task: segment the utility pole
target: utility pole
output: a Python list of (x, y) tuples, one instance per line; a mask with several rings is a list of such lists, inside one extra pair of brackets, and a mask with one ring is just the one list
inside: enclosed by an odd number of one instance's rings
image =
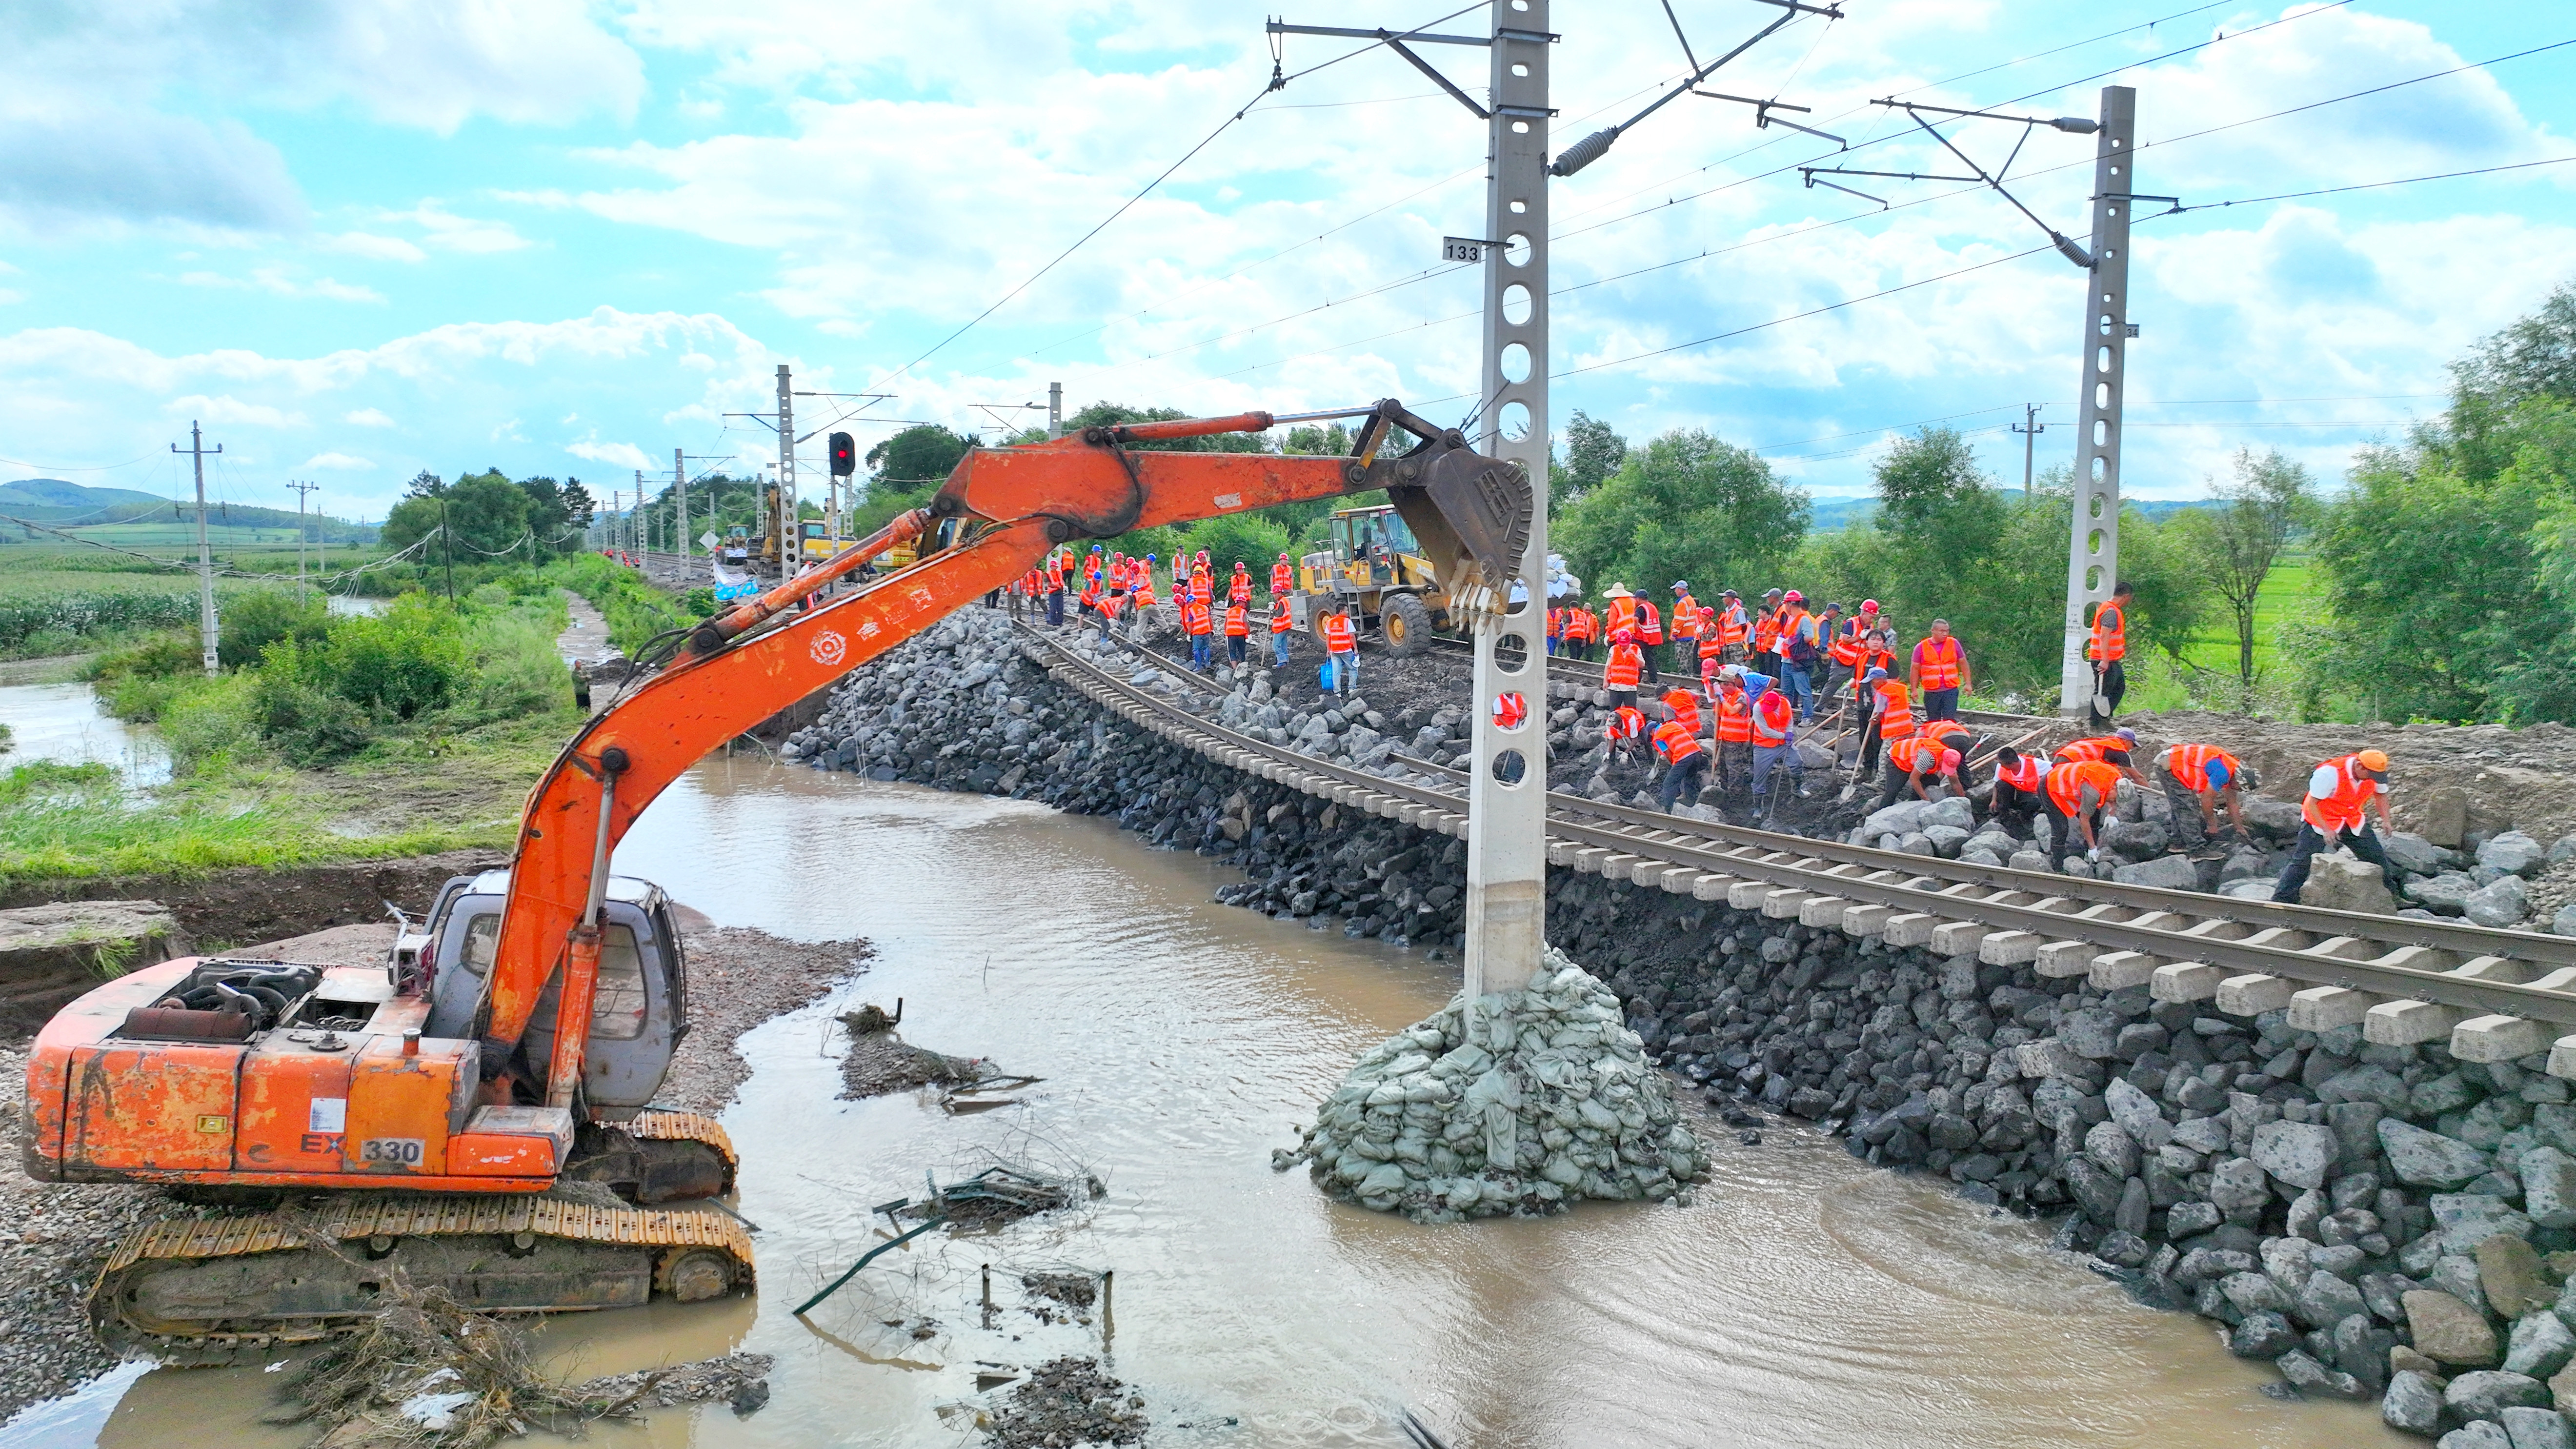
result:
[[(202, 461), (209, 451), (203, 447), (201, 430), (197, 421), (192, 419), (190, 455), (193, 461), (197, 507), (197, 534), (200, 582), (201, 646), (203, 670), (209, 677), (219, 673), (218, 622), (212, 581), (211, 560)], [(219, 456), (224, 450), (220, 444), (210, 451)], [(180, 452), (174, 442), (169, 448), (173, 454)]]
[(440, 541), (444, 567), (447, 598), (452, 607), (455, 597), (453, 583), (453, 539), (448, 526), (448, 500), (443, 490), (440, 495), (441, 518)]
[(305, 564), (307, 531), (305, 522), (306, 504), (310, 492), (317, 490), (321, 485), (315, 482), (298, 482), (290, 480), (286, 486), (298, 492), (299, 496), (298, 563), (298, 576), (299, 598), (303, 596), (306, 588), (305, 577)]
[(677, 515), (678, 551), (683, 563), (690, 555), (690, 544), (683, 449), (674, 446), (674, 485)]
[(638, 468), (633, 471), (636, 488), (635, 503), (629, 514), (629, 535), (635, 545), (633, 550), (639, 561), (639, 567), (649, 548), (649, 536), (642, 515), (644, 494), (643, 489), (642, 470)]
[(2134, 193), (2135, 88), (2108, 85), (2101, 89), (2090, 274), (2083, 322), (2083, 361), (2060, 702), (2061, 716), (2086, 715), (2097, 683), (2087, 652), (2091, 607), (2108, 600), (2117, 581), (2119, 487), (2125, 381), (2125, 344), (2132, 332), (2128, 319), (2129, 237)]
[(1061, 382), (1051, 382), (1049, 386), (1049, 412), (1048, 437), (1050, 441), (1060, 439), (1063, 431), (1063, 391)]
[(2046, 425), (2037, 423), (2036, 414), (2042, 405), (2036, 404), (2025, 404), (2026, 424), (2011, 427), (2009, 431), (2025, 436), (2025, 471), (2024, 502), (2028, 501), (2033, 491), (2035, 452), (2035, 437), (2046, 430)]
[(777, 428), (779, 448), (777, 495), (782, 534), (779, 543), (781, 577), (788, 577), (802, 569), (801, 526), (797, 511), (791, 381), (790, 365), (782, 363), (777, 366)]

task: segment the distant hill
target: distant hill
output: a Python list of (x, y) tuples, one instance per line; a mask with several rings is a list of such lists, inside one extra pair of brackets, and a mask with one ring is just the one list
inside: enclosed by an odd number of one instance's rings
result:
[[(0, 514), (102, 541), (137, 547), (193, 540), (196, 517), (195, 500), (176, 500), (134, 490), (91, 486), (42, 477), (0, 484)], [(293, 510), (209, 501), (208, 530), (237, 542), (294, 542), (300, 516)], [(309, 513), (300, 519), (310, 538), (328, 543), (372, 543), (377, 526)], [(0, 519), (0, 541), (37, 541), (52, 536)]]
[[(1875, 499), (1866, 497), (1811, 498), (1810, 532), (1835, 532), (1874, 516), (1877, 505)], [(2123, 506), (2160, 522), (2179, 512), (2206, 505), (2211, 500), (2159, 500), (2127, 499)]]

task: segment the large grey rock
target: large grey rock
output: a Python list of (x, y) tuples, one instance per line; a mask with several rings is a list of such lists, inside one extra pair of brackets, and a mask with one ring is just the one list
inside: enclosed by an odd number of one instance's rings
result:
[(2543, 1310), (2526, 1315), (2515, 1322), (2511, 1328), (2503, 1367), (2509, 1371), (2545, 1380), (2553, 1376), (2576, 1355), (2576, 1337), (2553, 1311)]
[[(2051, 872), (2051, 864), (2047, 855), (2039, 851), (2026, 849), (2015, 852), (2006, 862), (2007, 868), (2026, 872), (2047, 873)], [(2576, 934), (2575, 930), (2566, 934)]]
[(2402, 1371), (2394, 1375), (2382, 1399), (2381, 1409), (2384, 1423), (2403, 1432), (2429, 1437), (2438, 1431), (2444, 1406), (2441, 1388), (2431, 1376), (2415, 1371)]
[(1972, 807), (1966, 799), (1953, 796), (1932, 803), (1924, 810), (1919, 827), (1927, 831), (1936, 826), (1955, 828), (1965, 832), (1974, 830), (1977, 824)]
[(2298, 1346), (2302, 1338), (2285, 1316), (2276, 1311), (2265, 1310), (2247, 1314), (2228, 1334), (2228, 1347), (2236, 1356), (2253, 1359), (2275, 1359)]
[(2173, 1128), (2163, 1117), (2154, 1099), (2125, 1078), (2113, 1078), (2105, 1090), (2105, 1102), (2112, 1121), (2116, 1122), (2136, 1141), (2148, 1148), (2161, 1147), (2173, 1139)]
[(2441, 1436), (2434, 1449), (2512, 1449), (2510, 1438), (2499, 1422), (2481, 1419), (2470, 1422)]
[(2468, 874), (2452, 871), (2411, 880), (2404, 886), (2404, 894), (2409, 901), (2442, 914), (2454, 915), (2462, 913), (2468, 899), (2479, 889), (2476, 883)]
[(2276, 888), (2275, 880), (2267, 877), (2240, 879), (2223, 885), (2218, 893), (2225, 898), (2248, 900), (2270, 900)]
[(2546, 861), (2546, 852), (2539, 842), (2530, 836), (2517, 831), (2508, 831), (2490, 838), (2478, 848), (2476, 863), (2520, 875), (2535, 873)]
[(2560, 907), (2553, 915), (2549, 929), (2553, 933), (2565, 936), (2576, 936), (2576, 901)]
[(2250, 1160), (2240, 1158), (2218, 1163), (2212, 1171), (2210, 1199), (2230, 1220), (2250, 1226), (2260, 1215), (2269, 1200), (2269, 1191), (2262, 1169)]
[(2489, 1156), (2464, 1142), (2387, 1117), (2378, 1124), (2378, 1136), (2392, 1171), (2400, 1181), (2421, 1186), (2460, 1187), (2486, 1173), (2492, 1165)]
[(2505, 875), (2467, 896), (2462, 905), (2463, 914), (2473, 923), (2492, 928), (2503, 928), (2520, 924), (2531, 913), (2528, 887), (2518, 875)]
[[(2160, 855), (2140, 863), (2117, 866), (2111, 872), (2111, 879), (2118, 883), (2176, 890), (2194, 890), (2198, 888), (2198, 869), (2188, 857), (2177, 855)], [(2153, 829), (2152, 825), (2132, 828)]]
[(2397, 906), (2387, 887), (2380, 867), (2344, 851), (2320, 853), (2312, 861), (2311, 872), (2300, 893), (2300, 903), (2311, 907), (2392, 915)]
[(2446, 1253), (2474, 1253), (2490, 1238), (2502, 1234), (2526, 1241), (2533, 1229), (2532, 1220), (2500, 1197), (2486, 1193), (2436, 1194), (2431, 1196), (2431, 1207)]
[(2367, 1390), (2353, 1375), (2333, 1369), (2303, 1349), (2293, 1349), (2274, 1360), (2275, 1366), (2290, 1385), (2305, 1394), (2324, 1394), (2351, 1399), (2366, 1397)]
[(2567, 1420), (2558, 1410), (2516, 1405), (2502, 1408), (2499, 1417), (2512, 1449), (2571, 1449), (2576, 1443)]
[(2340, 1152), (2340, 1142), (2331, 1126), (2275, 1120), (2256, 1127), (2252, 1135), (2251, 1157), (2272, 1178), (2306, 1189), (2321, 1189)]
[(2523, 1207), (2537, 1226), (2552, 1229), (2576, 1226), (2576, 1160), (2554, 1146), (2540, 1146), (2522, 1153), (2515, 1170), (2524, 1192)]
[(1969, 836), (1966, 830), (1944, 824), (1928, 825), (1922, 833), (1931, 844), (1936, 855), (1945, 858), (1958, 859)]
[(2450, 1410), (2464, 1418), (2493, 1420), (2508, 1406), (2547, 1407), (2550, 1401), (2546, 1386), (2530, 1376), (2499, 1370), (2476, 1370), (2455, 1376), (2444, 1391), (2445, 1403)]
[(2453, 854), (2416, 833), (2396, 832), (2383, 838), (2382, 845), (2392, 864), (2411, 875), (2429, 875), (2444, 869), (2454, 862)]
[(2085, 1136), (2085, 1153), (2108, 1174), (2123, 1180), (2137, 1175), (2141, 1163), (2138, 1143), (2116, 1122), (2106, 1121), (2092, 1126)]
[(2296, 1317), (2311, 1328), (2332, 1328), (2347, 1318), (2366, 1313), (2366, 1307), (2359, 1289), (2330, 1272), (2319, 1270), (2310, 1273), (2305, 1284), (2296, 1292), (2293, 1311)]
[(2131, 861), (2146, 861), (2162, 855), (2170, 843), (2170, 834), (2164, 826), (2153, 821), (2141, 820), (2136, 822), (2116, 821), (2101, 832), (2101, 844), (2105, 850)]
[(1861, 829), (1871, 836), (1912, 834), (1921, 831), (1923, 814), (1929, 807), (1922, 800), (1897, 801), (1871, 814), (1862, 824)]
[(2066, 1013), (2057, 1021), (2058, 1040), (2077, 1056), (2095, 1060), (2108, 1059), (2115, 1055), (2122, 1020), (2110, 1011), (2099, 1008), (2085, 1008)]

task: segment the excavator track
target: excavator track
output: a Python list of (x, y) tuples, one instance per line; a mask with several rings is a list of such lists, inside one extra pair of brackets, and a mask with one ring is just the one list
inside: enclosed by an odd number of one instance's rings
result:
[(131, 1232), (115, 1250), (88, 1297), (92, 1318), (103, 1343), (147, 1351), (169, 1363), (220, 1364), (280, 1346), (318, 1341), (362, 1324), (382, 1305), (384, 1284), (396, 1268), (417, 1288), (441, 1287), (469, 1308), (500, 1312), (559, 1312), (642, 1305), (656, 1296), (696, 1302), (750, 1289), (754, 1280), (752, 1245), (741, 1223), (711, 1209), (615, 1207), (558, 1195), (370, 1195), (328, 1202), (308, 1215), (280, 1213), (162, 1222)]

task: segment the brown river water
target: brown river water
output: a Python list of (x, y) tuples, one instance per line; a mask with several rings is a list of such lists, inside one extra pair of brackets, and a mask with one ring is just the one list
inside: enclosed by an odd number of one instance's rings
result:
[[(1826, 1138), (1781, 1125), (1751, 1148), (1707, 1118), (1717, 1168), (1693, 1207), (1589, 1206), (1553, 1220), (1425, 1228), (1335, 1203), (1267, 1162), (1359, 1051), (1446, 1001), (1456, 966), (1211, 903), (1230, 874), (1195, 856), (1144, 850), (1108, 823), (1021, 803), (887, 785), (744, 758), (704, 763), (648, 814), (615, 861), (719, 920), (809, 939), (869, 936), (882, 954), (835, 1000), (766, 1025), (745, 1041), (758, 1069), (725, 1120), (744, 1156), (740, 1210), (761, 1226), (758, 1300), (558, 1319), (541, 1338), (558, 1369), (601, 1374), (744, 1349), (776, 1355), (770, 1406), (746, 1419), (722, 1405), (659, 1411), (645, 1425), (595, 1427), (594, 1446), (968, 1446), (979, 1364), (1021, 1367), (1101, 1347), (1099, 1325), (1039, 1324), (1024, 1308), (1019, 1273), (1067, 1268), (1117, 1271), (1109, 1367), (1146, 1397), (1155, 1444), (1402, 1446), (1408, 1406), (1459, 1449), (1549, 1446), (2399, 1445), (2369, 1405), (2280, 1403), (2257, 1392), (2271, 1371), (2231, 1359), (2202, 1320), (2147, 1310), (2045, 1247), (2044, 1232), (1964, 1203), (1935, 1183), (1866, 1169)], [(980, 1236), (934, 1233), (881, 1259), (803, 1322), (789, 1310), (877, 1239), (868, 1209), (979, 1163), (982, 1152), (1084, 1166), (1108, 1187), (1097, 1206)], [(128, 1446), (301, 1444), (302, 1434), (251, 1426), (276, 1380), (258, 1370), (156, 1370), (97, 1390), (28, 1443)], [(837, 1010), (900, 998), (908, 1040), (1046, 1078), (1017, 1106), (960, 1116), (919, 1095), (839, 1102)], [(991, 1331), (978, 1326), (978, 1270), (991, 1263), (1000, 1312)]]

